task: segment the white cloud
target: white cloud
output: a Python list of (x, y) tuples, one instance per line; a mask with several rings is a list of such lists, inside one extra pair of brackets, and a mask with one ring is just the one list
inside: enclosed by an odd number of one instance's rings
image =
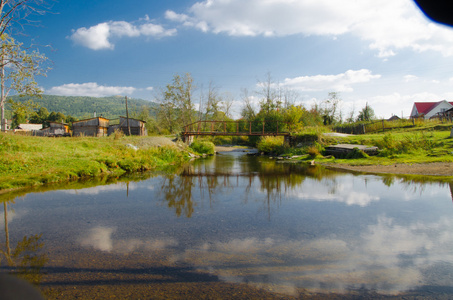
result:
[(98, 24), (88, 28), (84, 27), (78, 29), (74, 31), (70, 38), (72, 40), (77, 44), (94, 50), (109, 49), (113, 49), (114, 45), (111, 41), (112, 38), (128, 37), (138, 37), (143, 36), (159, 38), (168, 36), (172, 36), (176, 34), (176, 29), (166, 29), (160, 25), (154, 24), (149, 21), (149, 17), (147, 17), (138, 21), (144, 23), (137, 26), (136, 24), (123, 21), (111, 21)]
[(340, 92), (349, 92), (353, 91), (352, 85), (360, 83), (368, 82), (373, 79), (379, 79), (381, 75), (372, 75), (370, 70), (363, 69), (359, 70), (349, 70), (344, 73), (333, 75), (302, 76), (294, 78), (286, 78), (282, 84), (296, 90), (307, 91), (327, 91), (334, 90)]
[(350, 33), (368, 42), (370, 48), (378, 50), (378, 56), (383, 58), (395, 55), (397, 49), (410, 48), (416, 51), (425, 51), (429, 50), (438, 51), (447, 56), (453, 55), (453, 32), (444, 26), (433, 23), (423, 16), (421, 12), (412, 1), (402, 0), (386, 0), (380, 1), (364, 0), (360, 1), (352, 0), (337, 1), (325, 0), (314, 1), (308, 0), (295, 1), (291, 0), (250, 0), (246, 1), (238, 0), (208, 0), (195, 3), (186, 14), (181, 14), (171, 11), (166, 11), (166, 18), (172, 21), (180, 22), (184, 25), (197, 28), (205, 32), (224, 33), (234, 36), (284, 36), (298, 34), (308, 36), (312, 35), (323, 36), (336, 36)]
[(93, 50), (106, 49), (113, 49), (113, 46), (108, 40), (110, 33), (109, 27), (107, 23), (102, 23), (95, 26), (88, 28), (83, 27), (78, 29), (72, 34), (71, 38), (75, 43), (89, 48)]
[(73, 83), (61, 85), (62, 86), (53, 87), (45, 92), (48, 94), (67, 96), (81, 96), (102, 97), (122, 94), (123, 95), (128, 95), (133, 93), (137, 89), (133, 87), (105, 86), (99, 85), (94, 82), (88, 82), (90, 83), (77, 84)]
[(407, 75), (405, 76), (404, 77), (404, 81), (407, 82), (413, 81), (417, 79), (418, 79), (418, 77), (414, 75)]

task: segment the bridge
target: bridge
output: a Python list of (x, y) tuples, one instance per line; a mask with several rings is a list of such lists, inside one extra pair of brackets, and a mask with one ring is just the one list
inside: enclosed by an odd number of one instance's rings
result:
[(182, 133), (181, 131), (181, 136), (184, 142), (190, 144), (195, 136), (284, 136), (285, 142), (290, 143), (291, 132), (291, 125), (289, 122), (275, 121), (254, 121), (239, 120), (235, 121), (198, 121), (188, 125), (185, 125)]

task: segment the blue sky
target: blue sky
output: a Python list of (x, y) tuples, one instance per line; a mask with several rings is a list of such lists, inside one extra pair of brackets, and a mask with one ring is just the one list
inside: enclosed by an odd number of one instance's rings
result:
[(205, 93), (211, 81), (221, 95), (228, 95), (237, 117), (242, 105), (241, 90), (246, 89), (253, 102), (259, 103), (258, 82), (266, 80), (267, 73), (283, 89), (292, 90), (297, 94), (296, 103), (309, 108), (316, 103), (321, 105), (330, 92), (339, 92), (343, 116), (356, 115), (368, 102), (378, 117), (409, 116), (414, 101), (428, 101), (453, 100), (453, 28), (434, 23), (427, 19), (411, 0), (341, 0), (207, 0), (203, 1), (157, 0), (98, 0), (92, 1), (64, 0), (54, 3), (50, 13), (43, 16), (34, 16), (34, 20), (40, 21), (40, 27), (26, 27), (25, 32), (35, 43), (52, 46), (41, 48), (52, 62), (52, 69), (46, 77), (38, 78), (38, 82), (46, 94), (76, 96), (81, 95), (96, 96), (125, 95), (152, 101), (159, 93), (159, 89), (170, 83), (175, 74), (191, 73), (197, 87), (195, 99)]

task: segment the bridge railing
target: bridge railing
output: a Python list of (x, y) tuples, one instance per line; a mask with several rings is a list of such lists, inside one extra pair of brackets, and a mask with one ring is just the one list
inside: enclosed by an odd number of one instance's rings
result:
[(289, 122), (275, 121), (250, 121), (240, 120), (238, 121), (198, 121), (184, 126), (183, 134), (189, 135), (207, 135), (211, 134), (213, 135), (217, 134), (230, 135), (282, 135), (289, 134), (290, 130), (291, 130)]

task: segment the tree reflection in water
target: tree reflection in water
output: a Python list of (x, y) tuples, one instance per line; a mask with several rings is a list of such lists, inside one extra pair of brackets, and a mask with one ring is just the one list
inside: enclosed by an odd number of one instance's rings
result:
[(14, 249), (11, 249), (10, 244), (8, 221), (8, 209), (6, 200), (3, 204), (4, 210), (5, 247), (5, 249), (0, 249), (0, 251), (6, 259), (6, 263), (10, 271), (10, 273), (31, 283), (37, 285), (41, 282), (42, 276), (41, 270), (48, 260), (46, 254), (42, 253), (37, 253), (44, 247), (44, 243), (40, 240), (43, 234), (35, 235), (25, 236), (19, 241)]
[(310, 166), (299, 164), (276, 163), (265, 158), (261, 158), (242, 160), (235, 158), (240, 161), (239, 165), (227, 160), (225, 164), (219, 165), (222, 160), (213, 159), (186, 166), (179, 175), (168, 176), (162, 181), (161, 191), (168, 207), (174, 208), (177, 216), (183, 215), (190, 218), (194, 211), (197, 201), (201, 201), (208, 195), (210, 206), (215, 201), (214, 195), (225, 194), (225, 190), (236, 188), (240, 186), (244, 188), (243, 200), (246, 204), (252, 196), (256, 196), (257, 189), (266, 197), (252, 197), (256, 201), (263, 201), (264, 208), (270, 219), (273, 206), (279, 207), (283, 195), (288, 191), (300, 186), (307, 177), (323, 180), (329, 177), (332, 188), (330, 192), (335, 193), (335, 177), (339, 173), (316, 166)]
[[(323, 182), (328, 188), (329, 194), (336, 194), (339, 187), (336, 177), (343, 176), (341, 172), (318, 166), (311, 166), (304, 164), (287, 163), (273, 160), (263, 157), (259, 157), (243, 159), (239, 156), (231, 159), (221, 159), (211, 158), (199, 161), (185, 167), (176, 175), (167, 176), (162, 183), (161, 190), (168, 207), (174, 208), (177, 216), (191, 217), (198, 202), (208, 197), (210, 206), (215, 202), (215, 195), (221, 195), (226, 194), (227, 190), (232, 190), (238, 187), (243, 187), (242, 202), (247, 203), (252, 197), (254, 201), (262, 201), (264, 210), (271, 218), (272, 210), (279, 207), (283, 196), (288, 192), (297, 188), (298, 194), (305, 193), (300, 190), (304, 181), (308, 178)], [(406, 188), (414, 190), (423, 188), (427, 178), (416, 178), (399, 175), (385, 175), (380, 178), (386, 186), (391, 186), (396, 183), (403, 184)], [(263, 196), (257, 197), (256, 191), (260, 191)], [(444, 185), (446, 182), (436, 182), (435, 184)], [(351, 172), (359, 176), (363, 174)], [(453, 188), (453, 184), (449, 185)]]

